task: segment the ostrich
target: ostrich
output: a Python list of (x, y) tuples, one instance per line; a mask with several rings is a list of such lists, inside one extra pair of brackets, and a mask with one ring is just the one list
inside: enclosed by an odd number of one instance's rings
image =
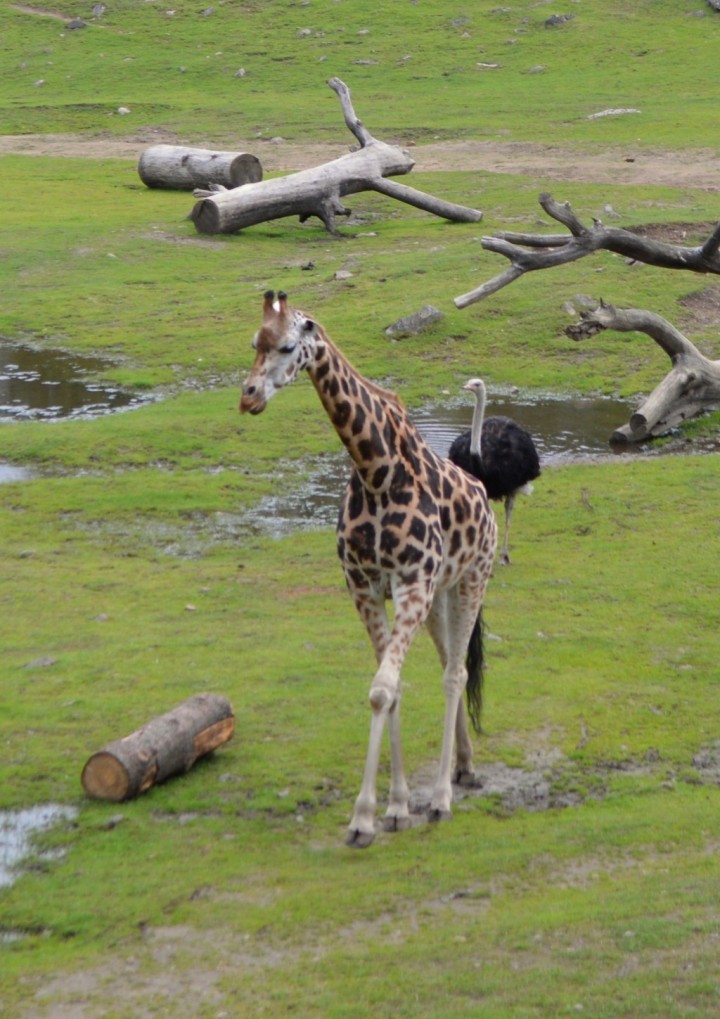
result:
[(458, 436), (451, 445), (448, 456), (453, 463), (482, 481), (491, 500), (505, 500), (505, 524), (503, 545), (500, 554), (500, 562), (509, 565), (508, 536), (515, 496), (520, 493), (529, 495), (532, 491), (532, 481), (540, 475), (539, 456), (531, 436), (513, 420), (504, 416), (493, 416), (484, 420), (486, 389), (482, 379), (476, 378), (468, 381), (463, 388), (475, 394), (476, 402), (471, 429)]

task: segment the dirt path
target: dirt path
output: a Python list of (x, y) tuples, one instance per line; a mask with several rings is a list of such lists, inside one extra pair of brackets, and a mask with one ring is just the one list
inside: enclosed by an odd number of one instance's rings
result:
[[(706, 149), (675, 151), (633, 149), (629, 146), (577, 151), (561, 146), (522, 142), (474, 141), (451, 141), (410, 148), (418, 172), (457, 170), (518, 174), (564, 181), (664, 185), (678, 187), (693, 187), (711, 191), (720, 191), (720, 153)], [(0, 153), (60, 157), (138, 159), (144, 148), (155, 143), (182, 144), (177, 138), (159, 131), (148, 131), (123, 138), (64, 134), (0, 136)], [(347, 143), (293, 143), (280, 140), (256, 140), (238, 141), (232, 148), (257, 155), (267, 173), (295, 171), (311, 167), (338, 157), (348, 150)], [(213, 148), (218, 146), (209, 141), (192, 143)]]

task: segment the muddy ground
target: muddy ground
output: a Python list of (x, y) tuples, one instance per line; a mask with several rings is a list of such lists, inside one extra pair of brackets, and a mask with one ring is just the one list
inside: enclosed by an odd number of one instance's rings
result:
[[(634, 150), (632, 146), (607, 147), (581, 152), (565, 147), (541, 143), (459, 140), (407, 147), (415, 160), (417, 172), (454, 171), (476, 171), (528, 175), (540, 178), (592, 183), (661, 185), (698, 188), (713, 191), (720, 191), (720, 171), (717, 153), (706, 149), (688, 149), (683, 153), (661, 150)], [(171, 133), (152, 128), (121, 138), (99, 134), (84, 136), (74, 134), (10, 135), (0, 137), (0, 153), (60, 157), (137, 159), (150, 144), (191, 144)], [(231, 147), (235, 151), (250, 152), (258, 157), (267, 173), (290, 172), (309, 168), (334, 159), (348, 152), (347, 139), (333, 143), (301, 143), (275, 139), (267, 140), (247, 139), (238, 141)], [(225, 149), (209, 140), (193, 140), (192, 146)]]

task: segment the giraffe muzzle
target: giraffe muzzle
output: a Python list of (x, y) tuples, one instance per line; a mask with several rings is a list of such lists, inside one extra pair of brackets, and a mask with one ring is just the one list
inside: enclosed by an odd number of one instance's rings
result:
[(239, 408), (241, 414), (245, 413), (249, 413), (253, 415), (259, 415), (265, 408), (267, 402), (263, 399), (259, 399), (252, 397), (243, 396), (240, 403)]
[(243, 389), (239, 409), (240, 413), (248, 413), (256, 415), (262, 412), (265, 408), (267, 401), (261, 388), (251, 383), (246, 385)]

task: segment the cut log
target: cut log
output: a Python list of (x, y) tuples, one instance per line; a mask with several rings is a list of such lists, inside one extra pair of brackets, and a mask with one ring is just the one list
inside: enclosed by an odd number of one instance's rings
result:
[(138, 172), (143, 183), (152, 188), (186, 190), (214, 185), (231, 188), (261, 181), (263, 177), (263, 169), (259, 159), (250, 153), (227, 152), (168, 145), (156, 145), (148, 148), (141, 154), (138, 165)]
[(213, 751), (230, 739), (234, 731), (234, 715), (229, 701), (223, 697), (211, 694), (200, 694), (186, 700), (169, 712), (155, 718), (126, 737), (116, 740), (91, 756), (83, 768), (81, 779), (86, 794), (92, 798), (118, 802), (136, 797), (171, 776), (188, 772), (197, 759)]
[(340, 201), (344, 196), (362, 191), (373, 190), (444, 218), (464, 222), (477, 222), (483, 217), (480, 211), (441, 200), (412, 188), (383, 180), (390, 176), (410, 173), (415, 162), (405, 150), (374, 138), (354, 113), (347, 86), (336, 77), (327, 83), (339, 96), (346, 124), (359, 143), (359, 148), (313, 169), (210, 194), (202, 190), (195, 193), (199, 200), (192, 209), (191, 216), (198, 232), (210, 234), (231, 233), (259, 223), (296, 215), (303, 222), (311, 216), (319, 217), (330, 233), (337, 234), (336, 216), (351, 214)]

